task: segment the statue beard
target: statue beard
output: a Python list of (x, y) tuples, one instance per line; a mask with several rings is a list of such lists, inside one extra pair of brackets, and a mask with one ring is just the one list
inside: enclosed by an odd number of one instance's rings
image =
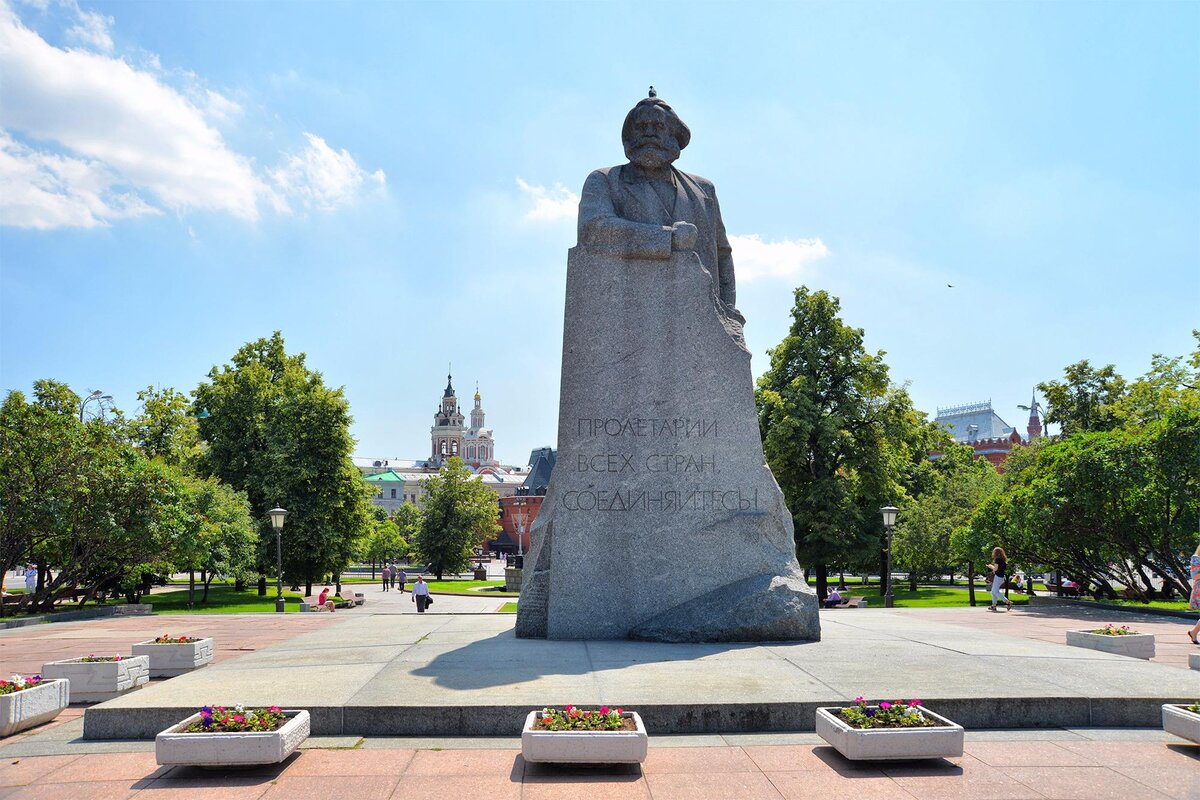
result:
[(665, 141), (654, 139), (648, 139), (632, 143), (626, 149), (626, 154), (632, 163), (645, 169), (658, 170), (670, 165), (680, 156), (680, 149), (672, 138)]

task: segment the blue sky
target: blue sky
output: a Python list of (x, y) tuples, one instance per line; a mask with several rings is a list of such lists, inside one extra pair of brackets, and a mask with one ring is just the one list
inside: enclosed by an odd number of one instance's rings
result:
[(795, 285), (827, 289), (841, 298), (844, 320), (864, 330), (922, 410), (991, 398), (1000, 415), (1023, 431), (1031, 387), (1083, 357), (1136, 377), (1154, 353), (1185, 354), (1200, 307), (1200, 3), (1149, 3), (739, 3), (106, 3), (0, 0), (0, 390), (26, 389), (40, 376), (110, 393), (132, 413), (137, 389), (152, 384), (190, 390), (243, 343), (276, 330), (349, 398), (361, 456), (422, 458), (449, 361), (463, 399), (479, 383), (500, 459), (513, 464), (555, 439), (566, 251), (574, 242), (574, 202), (588, 171), (623, 161), (619, 128), (625, 112), (653, 83), (693, 130), (679, 167), (714, 180), (729, 229), (755, 376), (768, 366), (764, 352), (785, 336)]

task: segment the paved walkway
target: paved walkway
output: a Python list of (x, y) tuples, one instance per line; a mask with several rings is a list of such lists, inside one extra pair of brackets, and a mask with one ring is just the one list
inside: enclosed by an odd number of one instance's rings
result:
[(1083, 730), (971, 732), (962, 757), (928, 762), (853, 764), (811, 736), (652, 737), (648, 758), (642, 767), (569, 768), (524, 763), (516, 740), (430, 740), (411, 742), (367, 739), (355, 749), (305, 749), (278, 767), (232, 772), (157, 767), (152, 751), (8, 758), (0, 747), (0, 800), (118, 800), (124, 798), (151, 800), (210, 797), (274, 800), (345, 798), (356, 800), (477, 800), (589, 799), (690, 800), (787, 800), (803, 798), (872, 798), (936, 800), (940, 798), (1095, 800), (1193, 800), (1200, 797), (1200, 747), (1174, 743), (1159, 731)]

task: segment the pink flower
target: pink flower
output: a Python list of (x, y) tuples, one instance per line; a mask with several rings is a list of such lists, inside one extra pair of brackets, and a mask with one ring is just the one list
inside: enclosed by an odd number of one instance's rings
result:
[(274, 705), (268, 708), (269, 712), (274, 713), (280, 713), (281, 711), (280, 707)]
[(854, 700), (854, 702), (860, 704), (865, 702), (863, 696), (857, 696)]
[(912, 706), (919, 706), (921, 705), (921, 701), (915, 698), (910, 701), (909, 705)]
[(607, 715), (611, 712), (608, 706), (603, 706), (599, 709), (599, 713), (603, 715)]
[(880, 704), (880, 708), (884, 710), (888, 710), (892, 707), (892, 703), (883, 700)]
[(238, 715), (233, 715), (232, 720), (238, 723), (244, 723), (245, 719), (244, 715), (236, 714)]

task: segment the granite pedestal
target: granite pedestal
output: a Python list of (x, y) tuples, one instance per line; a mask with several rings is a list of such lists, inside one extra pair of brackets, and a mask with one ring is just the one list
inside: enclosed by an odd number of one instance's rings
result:
[(774, 644), (671, 644), (619, 640), (561, 641), (515, 638), (512, 615), (365, 615), (297, 637), (240, 658), (229, 659), (90, 708), (85, 714), (86, 739), (149, 738), (206, 704), (274, 705), (310, 711), (313, 735), (446, 736), (518, 735), (528, 711), (549, 705), (616, 706), (641, 712), (650, 733), (813, 731), (815, 708), (851, 702), (859, 694), (871, 699), (921, 698), (929, 708), (971, 728), (1130, 726), (1158, 727), (1163, 703), (1194, 702), (1197, 689), (1196, 672), (1055, 643), (1035, 641), (873, 609), (822, 612), (822, 642)]

